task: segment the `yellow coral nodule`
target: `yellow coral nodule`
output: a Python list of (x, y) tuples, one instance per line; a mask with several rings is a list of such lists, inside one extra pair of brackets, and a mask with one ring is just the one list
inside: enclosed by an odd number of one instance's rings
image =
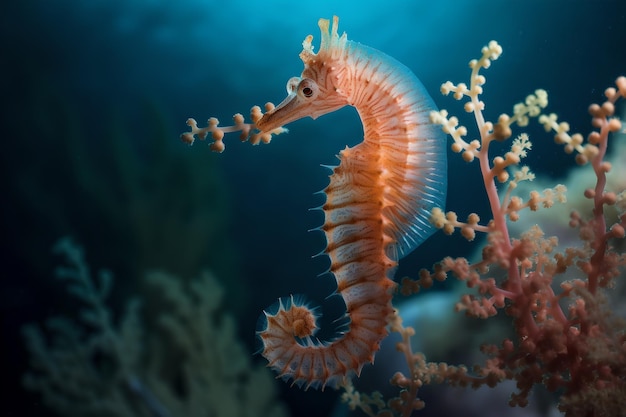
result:
[[(192, 118), (187, 119), (187, 124), (192, 131), (183, 133), (180, 137), (183, 142), (192, 145), (196, 138), (204, 141), (210, 133), (212, 141), (209, 146), (212, 151), (220, 153), (224, 151), (225, 147), (223, 140), (226, 133), (237, 132), (241, 132), (239, 136), (241, 141), (245, 141), (249, 140), (252, 144), (265, 143), (270, 143), (272, 135), (288, 132), (286, 128), (280, 127), (267, 131), (259, 131), (256, 124), (263, 117), (263, 113), (259, 106), (254, 106), (250, 113), (253, 123), (245, 123), (244, 117), (240, 113), (234, 114), (233, 119), (234, 125), (230, 126), (219, 126), (219, 120), (214, 117), (209, 118), (207, 122), (207, 126), (203, 128), (198, 127), (196, 120)], [(273, 103), (266, 103), (264, 108), (268, 111), (272, 111), (275, 107)]]
[(194, 136), (191, 132), (187, 132), (180, 135), (180, 137), (181, 141), (189, 145), (191, 145), (193, 144), (195, 140)]
[(439, 229), (443, 228), (446, 223), (446, 218), (444, 212), (438, 207), (432, 208), (431, 215), (429, 219), (429, 220), (435, 227)]
[(622, 76), (621, 76), (616, 79), (616, 85), (620, 94), (623, 98), (626, 98), (626, 77)]
[(220, 139), (221, 140), (217, 140), (209, 145), (210, 149), (214, 152), (221, 153), (225, 150), (225, 146), (222, 140)]

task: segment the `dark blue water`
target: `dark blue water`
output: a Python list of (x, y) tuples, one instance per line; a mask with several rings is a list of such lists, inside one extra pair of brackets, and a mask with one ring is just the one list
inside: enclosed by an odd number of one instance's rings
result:
[[(300, 120), (270, 144), (254, 147), (230, 137), (224, 154), (213, 154), (201, 143), (190, 148), (178, 141), (188, 116), (200, 121), (215, 115), (225, 124), (235, 112), (248, 113), (250, 106), (282, 101), (286, 81), (303, 70), (298, 56), (304, 36), (313, 34), (319, 46), (318, 18), (340, 15), (340, 31), (347, 31), (349, 39), (380, 49), (415, 71), (439, 106), (462, 115), (461, 105), (439, 94), (439, 87), (444, 81), (469, 82), (468, 63), (489, 40), (497, 39), (505, 53), (485, 74), (486, 115), (493, 120), (539, 87), (548, 90), (551, 109), (570, 122), (573, 131), (589, 131), (587, 104), (601, 99), (602, 91), (626, 70), (626, 5), (622, 0), (430, 1), (365, 1), (325, 2), (180, 0), (172, 2), (130, 0), (54, 1), (30, 0), (3, 5), (0, 12), (2, 125), (1, 179), (3, 200), (1, 221), (2, 272), (0, 300), (1, 364), (0, 414), (7, 416), (52, 415), (36, 393), (24, 391), (19, 380), (29, 363), (19, 329), (24, 325), (58, 315), (75, 316), (81, 307), (52, 275), (61, 260), (49, 250), (61, 236), (71, 236), (84, 247), (92, 269), (109, 268), (116, 277), (110, 305), (117, 318), (127, 298), (144, 296), (141, 277), (149, 270), (166, 270), (187, 281), (208, 268), (219, 277), (225, 289), (225, 308), (237, 318), (237, 335), (249, 353), (253, 351), (255, 323), (260, 311), (281, 296), (300, 292), (319, 304), (334, 289), (329, 277), (315, 278), (326, 266), (325, 259), (310, 257), (324, 248), (322, 236), (306, 231), (320, 225), (321, 215), (307, 211), (323, 201), (312, 193), (327, 185), (327, 173), (319, 164), (336, 164), (335, 153), (359, 141), (362, 133), (356, 113), (349, 108), (316, 120)], [(468, 166), (455, 155), (450, 155), (448, 205), (463, 215), (475, 210), (488, 217), (475, 166)], [(536, 124), (526, 129), (537, 138), (529, 162), (537, 173), (559, 181), (572, 162)], [(463, 255), (471, 249), (465, 241), (436, 235), (403, 262), (399, 273), (412, 275), (446, 255)], [(328, 415), (337, 397), (332, 391), (301, 393), (279, 382), (280, 398), (294, 415)]]

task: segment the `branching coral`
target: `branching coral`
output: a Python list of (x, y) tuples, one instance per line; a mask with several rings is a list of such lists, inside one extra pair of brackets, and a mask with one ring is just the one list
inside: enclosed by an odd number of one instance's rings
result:
[(24, 385), (31, 390), (39, 391), (48, 406), (64, 416), (148, 417), (203, 416), (284, 416), (286, 411), (276, 402), (272, 377), (266, 369), (252, 366), (248, 355), (236, 338), (234, 319), (220, 310), (223, 292), (216, 279), (207, 272), (185, 287), (174, 277), (158, 272), (148, 274), (147, 283), (155, 292), (161, 310), (150, 317), (143, 317), (139, 299), (130, 303), (118, 326), (105, 302), (112, 284), (112, 276), (104, 272), (94, 277), (85, 262), (82, 250), (68, 239), (62, 239), (56, 247), (57, 251), (66, 257), (68, 266), (58, 269), (58, 277), (68, 282), (68, 291), (86, 305), (77, 321), (60, 318), (49, 320), (46, 330), (52, 335), (50, 343), (38, 327), (32, 325), (24, 327), (24, 334), (31, 357), (31, 369), (24, 377)]
[[(470, 214), (466, 222), (459, 221), (455, 213), (434, 209), (430, 221), (449, 235), (459, 228), (465, 238), (472, 241), (478, 231), (487, 234), (480, 261), (473, 263), (464, 258), (446, 258), (431, 271), (422, 270), (417, 280), (403, 279), (401, 290), (405, 296), (431, 286), (435, 280), (445, 280), (450, 273), (472, 290), (457, 303), (456, 309), (477, 318), (489, 318), (502, 311), (513, 319), (515, 337), (504, 341), (499, 345), (486, 345), (482, 348), (487, 360), (471, 369), (427, 362), (423, 355), (412, 351), (409, 339), (414, 330), (403, 326), (398, 318), (391, 326), (403, 336), (397, 348), (406, 356), (410, 375), (396, 374), (390, 383), (401, 388), (400, 396), (385, 402), (376, 397), (361, 397), (348, 384), (344, 397), (352, 407), (361, 407), (370, 415), (408, 415), (425, 405), (416, 395), (423, 384), (444, 382), (460, 386), (494, 386), (505, 380), (515, 380), (518, 388), (509, 401), (511, 406), (526, 406), (532, 387), (540, 384), (559, 395), (559, 408), (567, 416), (619, 416), (626, 407), (626, 339), (624, 321), (613, 314), (605, 298), (626, 264), (626, 255), (615, 242), (625, 239), (624, 189), (610, 190), (605, 187), (611, 165), (605, 158), (610, 137), (622, 129), (622, 123), (614, 114), (616, 101), (626, 97), (626, 77), (618, 77), (615, 88), (605, 90), (606, 102), (589, 108), (595, 130), (589, 134), (585, 143), (581, 134), (569, 134), (569, 124), (559, 121), (556, 115), (542, 113), (547, 104), (547, 92), (539, 89), (513, 108), (513, 115), (502, 114), (495, 123), (486, 121), (483, 112), (485, 105), (480, 98), (486, 79), (480, 72), (501, 56), (502, 48), (494, 40), (482, 49), (482, 58), (470, 61), (471, 75), (469, 86), (447, 82), (440, 88), (444, 95), (452, 93), (455, 99), (469, 98), (463, 109), (475, 116), (480, 139), (465, 140), (469, 130), (445, 110), (432, 113), (431, 119), (453, 138), (452, 150), (461, 153), (466, 162), (478, 159), (493, 218), (484, 224), (476, 214)], [(566, 247), (559, 247), (558, 236), (545, 236), (539, 225), (531, 227), (518, 236), (511, 236), (509, 222), (518, 220), (525, 209), (536, 210), (565, 202), (566, 190), (561, 184), (540, 192), (533, 189), (526, 200), (515, 194), (520, 181), (534, 179), (534, 174), (520, 163), (532, 147), (528, 135), (522, 134), (513, 139), (509, 153), (491, 158), (490, 147), (491, 142), (511, 139), (513, 125), (526, 126), (531, 118), (537, 118), (547, 131), (554, 131), (557, 144), (563, 144), (567, 153), (575, 152), (577, 163), (591, 165), (596, 185), (584, 191), (584, 197), (590, 202), (587, 212), (571, 212), (569, 226), (578, 230), (579, 242)], [(607, 217), (607, 207), (617, 207), (617, 216)], [(497, 183), (505, 187), (499, 192)]]
[[(250, 113), (250, 117), (253, 123), (245, 123), (243, 115), (238, 113), (233, 116), (233, 126), (219, 126), (219, 120), (214, 117), (210, 118), (207, 122), (207, 126), (203, 128), (199, 128), (195, 119), (191, 118), (187, 119), (187, 125), (191, 128), (190, 132), (183, 133), (181, 136), (182, 141), (190, 145), (194, 143), (196, 137), (201, 140), (205, 140), (210, 133), (211, 136), (210, 150), (220, 153), (224, 151), (225, 147), (223, 140), (225, 133), (240, 132), (240, 141), (248, 141), (255, 146), (262, 142), (266, 144), (271, 141), (272, 135), (277, 135), (283, 133), (288, 132), (288, 129), (281, 127), (268, 131), (270, 132), (259, 131), (256, 123), (262, 118), (263, 114), (259, 106), (252, 106)], [(271, 112), (276, 106), (272, 103), (268, 102), (265, 106), (265, 112)]]

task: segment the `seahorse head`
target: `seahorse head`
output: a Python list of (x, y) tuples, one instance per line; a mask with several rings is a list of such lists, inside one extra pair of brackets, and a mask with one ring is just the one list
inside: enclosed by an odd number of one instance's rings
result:
[(305, 67), (300, 77), (293, 77), (287, 81), (287, 97), (277, 106), (263, 115), (256, 125), (259, 130), (266, 132), (307, 116), (315, 119), (320, 116), (335, 111), (348, 104), (347, 92), (341, 88), (342, 74), (346, 71), (347, 43), (347, 37), (345, 33), (338, 37), (338, 17), (334, 15), (332, 29), (330, 27), (330, 21), (326, 19), (320, 19), (318, 23), (321, 31), (321, 40), (320, 49), (317, 54), (313, 52), (312, 35), (307, 36), (303, 42), (303, 50), (300, 55)]

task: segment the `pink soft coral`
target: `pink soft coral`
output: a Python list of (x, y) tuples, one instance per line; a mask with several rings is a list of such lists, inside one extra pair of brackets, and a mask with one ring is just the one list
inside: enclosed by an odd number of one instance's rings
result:
[[(495, 41), (483, 48), (481, 59), (470, 61), (472, 71), (470, 85), (447, 82), (441, 88), (443, 95), (452, 94), (458, 100), (468, 97), (464, 109), (475, 116), (480, 140), (466, 141), (467, 129), (444, 110), (432, 113), (431, 120), (440, 124), (453, 139), (452, 150), (460, 153), (467, 162), (478, 159), (493, 218), (484, 225), (475, 213), (464, 222), (458, 220), (456, 213), (433, 209), (431, 221), (449, 235), (457, 228), (469, 240), (473, 240), (477, 231), (487, 234), (480, 261), (473, 263), (464, 258), (446, 258), (431, 271), (421, 271), (419, 280), (403, 279), (402, 292), (406, 295), (431, 286), (434, 280), (444, 280), (450, 272), (474, 291), (461, 297), (456, 309), (474, 317), (489, 318), (503, 311), (513, 319), (515, 336), (497, 345), (486, 345), (482, 348), (488, 359), (470, 372), (467, 368), (427, 362), (423, 354), (414, 354), (409, 341), (414, 329), (402, 326), (399, 317), (391, 326), (404, 337), (398, 348), (406, 357), (411, 375), (396, 374), (391, 382), (401, 388), (400, 396), (384, 404), (369, 396), (358, 398), (350, 385), (344, 398), (354, 406), (377, 408), (383, 413), (407, 416), (424, 405), (416, 396), (422, 384), (444, 381), (454, 385), (478, 387), (483, 385), (494, 386), (505, 380), (516, 380), (517, 390), (510, 399), (511, 406), (526, 406), (532, 387), (541, 384), (560, 395), (559, 408), (567, 416), (620, 416), (626, 408), (626, 341), (624, 322), (612, 313), (606, 294), (626, 265), (626, 256), (616, 243), (623, 240), (626, 233), (625, 191), (606, 189), (606, 176), (612, 167), (605, 157), (610, 136), (622, 129), (622, 123), (614, 116), (616, 100), (626, 97), (626, 77), (618, 77), (615, 88), (605, 90), (606, 101), (600, 105), (591, 105), (589, 109), (595, 131), (588, 135), (586, 145), (581, 134), (569, 135), (569, 124), (557, 121), (557, 115), (542, 113), (547, 104), (547, 92), (539, 90), (514, 107), (513, 115), (502, 114), (495, 123), (486, 121), (483, 114), (484, 104), (480, 99), (486, 79), (479, 72), (500, 56), (502, 49)], [(564, 145), (567, 153), (575, 152), (578, 164), (591, 164), (596, 184), (583, 192), (592, 205), (588, 213), (571, 212), (569, 226), (578, 230), (579, 241), (566, 248), (559, 247), (558, 237), (546, 237), (539, 225), (532, 226), (518, 236), (512, 236), (509, 222), (518, 220), (524, 208), (534, 211), (565, 201), (566, 189), (561, 185), (541, 191), (531, 191), (526, 201), (515, 195), (519, 182), (535, 179), (528, 167), (519, 166), (532, 144), (524, 133), (513, 140), (510, 151), (493, 159), (489, 152), (491, 142), (512, 138), (512, 125), (526, 126), (532, 117), (538, 117), (546, 130), (555, 132), (555, 142)], [(618, 217), (607, 217), (604, 210), (609, 206), (618, 207)], [(499, 193), (498, 182), (507, 187)]]

